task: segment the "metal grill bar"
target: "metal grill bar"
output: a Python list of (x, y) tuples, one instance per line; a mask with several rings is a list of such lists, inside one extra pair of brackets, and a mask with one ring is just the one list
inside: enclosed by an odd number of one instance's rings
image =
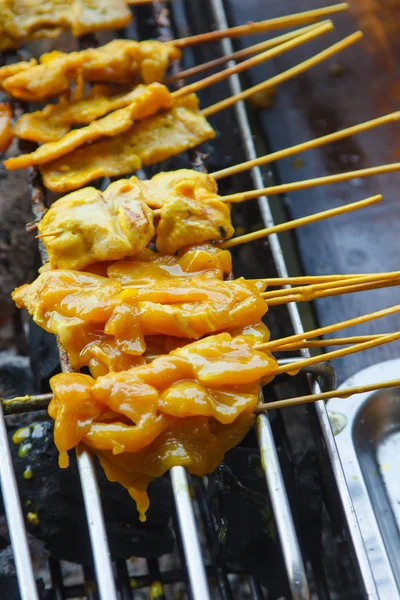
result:
[(94, 460), (92, 454), (83, 445), (79, 445), (76, 452), (86, 512), (88, 517), (88, 526), (95, 566), (97, 582), (101, 599), (108, 600), (117, 600), (117, 592), (114, 579), (107, 537), (102, 509), (100, 496), (95, 473)]
[(13, 550), (15, 563), (22, 600), (39, 600), (28, 543), (24, 519), (21, 507), (17, 484), (13, 466), (2, 407), (0, 402), (0, 475), (1, 487)]
[(173, 491), (182, 539), (193, 600), (210, 600), (207, 579), (202, 556), (191, 499), (188, 479), (185, 468), (178, 466), (171, 469), (170, 473)]

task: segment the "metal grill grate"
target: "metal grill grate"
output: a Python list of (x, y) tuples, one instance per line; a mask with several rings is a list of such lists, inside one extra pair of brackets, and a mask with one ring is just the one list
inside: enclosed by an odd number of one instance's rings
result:
[[(184, 581), (188, 583), (188, 596), (194, 600), (206, 600), (211, 597), (209, 581), (215, 581), (221, 600), (244, 596), (236, 594), (229, 574), (235, 574), (235, 570), (215, 563), (211, 555), (208, 566), (204, 566), (203, 555), (208, 546), (208, 555), (215, 536), (214, 522), (208, 506), (204, 485), (196, 480), (191, 484), (187, 474), (181, 466), (171, 469), (171, 480), (176, 509), (176, 532), (178, 550), (181, 556), (181, 569), (160, 572), (157, 560), (147, 560), (147, 573), (135, 578), (135, 590), (150, 586), (155, 580), (161, 583), (159, 598), (164, 596), (163, 586)], [(59, 561), (52, 558), (49, 562), (52, 586), (52, 597), (58, 600), (80, 596), (110, 600), (135, 598), (137, 593), (132, 590), (126, 564), (123, 560), (112, 566), (92, 454), (82, 446), (76, 452), (86, 511), (95, 569), (96, 586), (93, 586), (94, 575), (86, 570), (84, 586), (65, 587)], [(305, 600), (310, 597), (310, 580), (313, 589), (317, 588), (318, 598), (327, 597), (322, 584), (306, 570), (304, 554), (292, 512), (270, 420), (266, 415), (257, 416), (256, 431), (264, 473), (268, 488), (290, 594), (293, 598)], [(358, 592), (377, 599), (376, 590), (341, 468), (324, 403), (319, 403), (307, 409), (307, 417), (327, 466), (327, 489), (332, 498), (339, 525), (335, 535), (339, 536), (344, 531), (355, 555), (354, 570), (359, 577)], [(23, 514), (21, 509), (4, 419), (1, 414), (0, 423), (0, 477), (22, 600), (34, 600), (39, 599), (29, 552)], [(223, 0), (208, 0), (199, 23), (194, 18), (196, 2), (184, 7), (182, 0), (176, 0), (171, 7), (175, 30), (174, 34), (164, 2), (153, 2), (153, 8), (138, 8), (135, 23), (124, 35), (131, 36), (138, 32), (141, 38), (155, 35), (166, 39), (198, 32), (204, 22), (210, 27), (211, 19), (220, 29), (228, 26)], [(231, 114), (222, 117), (240, 136), (245, 158), (254, 158), (256, 153), (248, 116), (244, 105), (240, 102)], [(34, 218), (39, 220), (45, 208), (45, 197), (38, 173), (34, 168), (29, 172)], [(288, 275), (278, 237), (274, 235), (269, 238), (269, 258), (275, 271), (281, 276)], [(274, 224), (267, 197), (258, 200), (260, 217), (266, 228)], [(263, 588), (253, 576), (248, 576), (247, 583), (250, 597), (258, 600), (266, 597)], [(288, 311), (290, 328), (297, 333), (303, 330), (299, 314), (295, 305), (289, 304)], [(239, 76), (233, 76), (225, 87), (225, 92), (236, 93), (242, 88)], [(250, 175), (255, 188), (263, 188), (263, 175), (259, 169), (254, 169)], [(203, 168), (200, 153), (192, 153), (189, 161), (193, 168)], [(220, 46), (222, 54), (229, 54), (234, 50), (231, 40), (223, 40)], [(61, 368), (65, 371), (71, 370), (65, 354), (60, 347)], [(308, 384), (317, 390), (318, 385), (310, 374)], [(45, 260), (44, 247), (40, 245), (41, 257)], [(194, 51), (191, 60), (196, 61), (198, 51)], [(199, 537), (199, 522), (204, 529)]]

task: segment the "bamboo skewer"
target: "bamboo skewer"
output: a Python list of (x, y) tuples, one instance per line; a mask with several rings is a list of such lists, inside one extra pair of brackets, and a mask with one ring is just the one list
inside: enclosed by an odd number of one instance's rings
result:
[[(295, 372), (301, 369), (318, 363), (318, 362), (330, 360), (342, 357), (395, 341), (400, 339), (400, 331), (392, 334), (382, 335), (377, 339), (352, 345), (348, 348), (337, 350), (313, 357), (308, 358), (292, 363), (280, 366), (277, 367), (270, 375), (275, 375), (291, 372)], [(260, 349), (260, 345), (256, 348)]]
[(278, 233), (302, 226), (322, 220), (357, 210), (382, 201), (382, 195), (378, 194), (369, 198), (340, 207), (324, 211), (277, 225), (246, 234), (229, 240), (220, 244), (219, 247), (226, 249), (249, 242), (264, 238), (272, 234)]
[(211, 174), (216, 180), (237, 174), (250, 169), (256, 166), (264, 165), (280, 159), (286, 158), (295, 154), (322, 146), (368, 130), (386, 124), (396, 122), (400, 120), (400, 110), (387, 115), (350, 127), (334, 133), (330, 134), (287, 148), (269, 154), (216, 172)]
[(221, 57), (192, 67), (172, 75), (164, 80), (165, 85), (177, 81), (182, 80), (227, 63), (234, 60), (238, 60), (266, 50), (288, 41), (312, 30), (329, 21), (323, 21), (319, 23), (310, 25), (250, 46), (226, 56)]
[(230, 203), (239, 203), (248, 200), (257, 198), (263, 195), (274, 195), (292, 191), (300, 190), (318, 186), (347, 181), (356, 178), (362, 178), (370, 176), (388, 173), (400, 170), (400, 162), (343, 173), (305, 180), (254, 190), (233, 194), (227, 196), (221, 197), (222, 201)]
[[(384, 382), (356, 387), (313, 394), (265, 403), (260, 404), (254, 409), (254, 413), (258, 414), (268, 410), (282, 408), (310, 403), (321, 400), (326, 400), (332, 398), (347, 398), (357, 394), (366, 393), (372, 391), (376, 391), (400, 386), (400, 379)], [(16, 412), (26, 412), (28, 402), (32, 410), (39, 410), (47, 407), (54, 394), (49, 393), (36, 396), (15, 397), (7, 400), (1, 399), (5, 413), (10, 412), (12, 408), (18, 407), (17, 411), (12, 411), (13, 415)]]
[(35, 238), (36, 239), (41, 239), (47, 237), (55, 237), (61, 235), (63, 232), (63, 230), (54, 230), (54, 231), (36, 235)]
[(231, 106), (236, 103), (249, 97), (256, 93), (276, 86), (320, 63), (348, 47), (362, 38), (363, 34), (359, 31), (352, 34), (321, 52), (289, 69), (263, 82), (234, 95), (204, 109), (200, 112), (203, 116), (208, 117)]
[(296, 351), (302, 349), (322, 348), (336, 346), (356, 344), (357, 343), (374, 340), (380, 338), (383, 334), (372, 334), (370, 335), (349, 336), (347, 337), (319, 340), (310, 340), (299, 343), (288, 344), (278, 348), (274, 351), (279, 352)]
[[(358, 278), (362, 278), (366, 276), (374, 276), (384, 278), (393, 272), (383, 272), (381, 273), (346, 274), (336, 274), (316, 276), (298, 276), (282, 278), (278, 277), (272, 278), (261, 278), (256, 281), (263, 281), (269, 287), (273, 287), (296, 284), (308, 284), (312, 285), (327, 282), (331, 282)], [(284, 288), (290, 291), (298, 288)]]
[(296, 294), (294, 291), (292, 295), (268, 299), (267, 302), (269, 306), (273, 306), (285, 304), (292, 302), (306, 302), (333, 296), (365, 291), (376, 289), (380, 289), (388, 287), (396, 286), (400, 284), (400, 279), (392, 279), (388, 280), (381, 280), (371, 283), (351, 285), (335, 288), (330, 288), (324, 291), (306, 294)]
[(400, 277), (400, 271), (396, 271), (383, 274), (367, 274), (360, 276), (356, 276), (353, 278), (348, 278), (341, 280), (323, 282), (316, 284), (295, 287), (261, 293), (263, 298), (283, 297), (287, 295), (292, 295), (293, 293), (300, 294), (304, 292), (305, 296), (310, 293), (349, 286), (357, 285), (367, 283), (389, 280), (398, 280)]
[(257, 414), (272, 409), (278, 409), (293, 406), (301, 405), (321, 400), (327, 400), (331, 398), (347, 398), (357, 394), (366, 393), (372, 391), (376, 391), (400, 386), (400, 379), (397, 379), (386, 382), (354, 387), (340, 390), (336, 390), (303, 396), (296, 397), (288, 399), (259, 404), (254, 411)]
[(333, 23), (329, 21), (318, 26), (309, 31), (273, 48), (271, 48), (241, 63), (235, 65), (184, 87), (172, 93), (172, 97), (176, 99), (198, 91), (223, 80), (234, 74), (236, 74), (253, 67), (267, 60), (269, 60), (286, 52), (333, 29)]
[(343, 329), (357, 325), (376, 319), (391, 315), (400, 312), (400, 304), (383, 309), (344, 321), (312, 330), (278, 339), (279, 340), (273, 340), (257, 346), (256, 349), (261, 350), (267, 350), (271, 351), (275, 349), (294, 344), (298, 342), (302, 343), (306, 340), (312, 338), (317, 337)]
[(285, 28), (312, 23), (325, 17), (348, 9), (348, 3), (342, 3), (334, 5), (285, 16), (266, 20), (258, 22), (250, 22), (244, 25), (234, 27), (222, 30), (218, 30), (183, 38), (173, 40), (169, 43), (181, 48), (196, 44), (219, 40), (225, 38), (232, 38)]

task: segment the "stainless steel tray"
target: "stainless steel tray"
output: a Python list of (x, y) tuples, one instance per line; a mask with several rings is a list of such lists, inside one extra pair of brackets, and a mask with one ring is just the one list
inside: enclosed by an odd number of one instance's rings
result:
[[(347, 399), (333, 398), (328, 404), (328, 413), (334, 430), (336, 442), (346, 478), (380, 598), (384, 600), (400, 599), (400, 388), (355, 395)], [(374, 365), (359, 372), (345, 382), (340, 388), (371, 384), (398, 378), (400, 371), (400, 359), (395, 359)]]

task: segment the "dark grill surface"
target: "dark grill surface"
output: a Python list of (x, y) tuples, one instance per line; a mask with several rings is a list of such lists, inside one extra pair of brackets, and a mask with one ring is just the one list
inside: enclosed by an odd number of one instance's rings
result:
[[(203, 568), (196, 544), (200, 541), (211, 598), (230, 599), (326, 598), (354, 599), (364, 597), (366, 588), (374, 598), (358, 534), (323, 405), (308, 406), (262, 416), (239, 448), (232, 450), (215, 473), (203, 480), (187, 476), (180, 466), (171, 472), (172, 488), (167, 476), (151, 486), (152, 504), (147, 525), (138, 524), (133, 503), (119, 486), (108, 483), (87, 452), (81, 452), (68, 471), (58, 471), (49, 422), (45, 413), (7, 417), (8, 438), (21, 424), (41, 422), (42, 434), (34, 443), (27, 460), (17, 454), (15, 443), (11, 445), (24, 516), (37, 510), (41, 522), (37, 526), (28, 524), (40, 598), (80, 598), (114, 600), (110, 572), (94, 475), (96, 469), (116, 585), (120, 598), (189, 598), (207, 600)], [(130, 37), (169, 39), (203, 32), (225, 24), (221, 0), (174, 0), (170, 15), (164, 3), (155, 1), (152, 7), (137, 7), (131, 28), (114, 35)], [(246, 116), (241, 106), (210, 118), (218, 138), (200, 149), (145, 170), (147, 178), (160, 171), (186, 167), (214, 171), (246, 159), (253, 150)], [(284, 275), (285, 266), (280, 257), (278, 239), (255, 242), (234, 252), (235, 275), (248, 277)], [(48, 392), (48, 380), (57, 368), (57, 350), (53, 338), (29, 323), (28, 348), (37, 392)], [(234, 225), (247, 231), (264, 227), (271, 217), (266, 198), (233, 208)], [(279, 378), (264, 391), (267, 399), (299, 395), (316, 386), (315, 377), (302, 373), (294, 378)], [(272, 338), (290, 334), (302, 327), (296, 311), (277, 306), (266, 315)], [(184, 68), (204, 62), (229, 51), (230, 42), (184, 49)], [(28, 171), (34, 218), (38, 220), (52, 198), (44, 192), (36, 169)], [(219, 189), (225, 194), (262, 185), (261, 173), (256, 171), (224, 180)], [(240, 80), (236, 78), (230, 83), (221, 83), (199, 94), (203, 107), (230, 95)], [(261, 18), (257, 12), (227, 1), (230, 22)], [(19, 598), (12, 567), (9, 576), (0, 577), (0, 598)], [(257, 114), (248, 114), (257, 139), (258, 153), (264, 153), (270, 142), (259, 127)], [(109, 41), (111, 33), (79, 40), (81, 47)], [(93, 555), (92, 559), (78, 472), (85, 497)], [(28, 481), (21, 476), (28, 463), (33, 465), (35, 479)], [(4, 517), (0, 518), (5, 544), (0, 556), (10, 547)], [(274, 173), (263, 171), (263, 182), (276, 181)], [(62, 39), (63, 49), (72, 49), (77, 42)], [(69, 369), (61, 348), (62, 369)], [(21, 597), (36, 599), (32, 590)], [(14, 105), (16, 115), (26, 107)], [(8, 517), (14, 511), (7, 502)], [(97, 182), (103, 188), (110, 181)], [(4, 60), (14, 60), (10, 53)], [(58, 40), (51, 45), (60, 48)]]

